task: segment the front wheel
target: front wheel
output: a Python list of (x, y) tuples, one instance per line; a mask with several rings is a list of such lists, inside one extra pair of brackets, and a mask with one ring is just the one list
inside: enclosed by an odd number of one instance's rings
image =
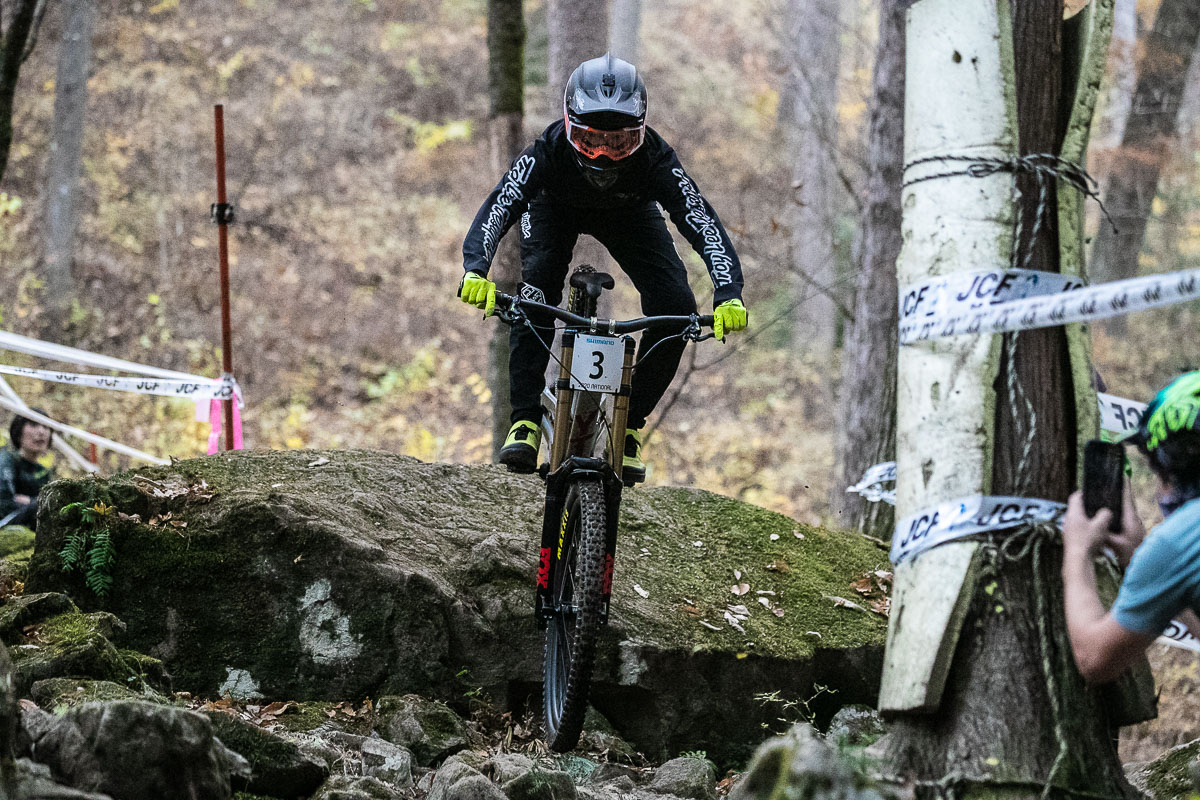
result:
[(544, 667), (544, 709), (547, 740), (552, 750), (565, 753), (575, 747), (582, 731), (593, 665), (603, 618), (603, 588), (606, 553), (606, 522), (604, 489), (599, 479), (591, 478), (575, 482), (567, 495), (552, 590), (553, 614), (546, 628)]

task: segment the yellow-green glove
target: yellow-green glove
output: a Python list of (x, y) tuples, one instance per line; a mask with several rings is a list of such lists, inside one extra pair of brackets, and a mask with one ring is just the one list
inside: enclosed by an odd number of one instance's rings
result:
[(458, 289), (458, 296), (466, 303), (485, 311), (485, 317), (491, 316), (494, 310), (496, 295), (496, 284), (490, 281), (485, 277), (476, 272), (467, 272)]
[(741, 300), (733, 299), (724, 302), (717, 306), (714, 312), (713, 332), (716, 339), (724, 340), (726, 332), (735, 332), (744, 330), (748, 323), (748, 313)]

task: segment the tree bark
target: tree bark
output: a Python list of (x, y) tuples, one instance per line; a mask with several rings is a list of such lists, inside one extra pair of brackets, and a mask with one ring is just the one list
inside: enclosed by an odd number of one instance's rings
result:
[(1138, 39), (1137, 0), (1115, 0), (1113, 34), (1108, 58), (1111, 80), (1105, 93), (1102, 112), (1097, 122), (1094, 149), (1108, 154), (1117, 149), (1120, 145), (1129, 116), (1137, 78), (1136, 68)]
[(613, 0), (612, 5), (610, 25), (610, 49), (614, 56), (638, 65), (640, 57), (640, 31), (642, 15), (642, 0)]
[[(1107, 281), (1135, 276), (1138, 271), (1138, 259), (1161, 170), (1174, 149), (1178, 113), (1192, 59), (1200, 40), (1200, 4), (1193, 0), (1162, 0), (1152, 30), (1146, 34), (1138, 65), (1137, 84), (1120, 148), (1113, 156), (1104, 191), (1104, 201), (1119, 230), (1115, 234), (1110, 225), (1102, 224), (1093, 248), (1092, 276), (1096, 280)], [(1107, 327), (1116, 332), (1123, 330), (1123, 318), (1117, 318)]]
[(96, 0), (66, 0), (63, 6), (64, 20), (56, 74), (54, 116), (49, 159), (46, 216), (45, 263), (47, 305), (58, 327), (64, 326), (75, 290), (73, 270), (75, 236), (78, 225), (83, 138), (87, 103), (87, 84), (91, 58), (91, 42), (96, 16)]
[(885, 503), (867, 503), (859, 496), (846, 493), (844, 488), (857, 482), (869, 466), (894, 458), (896, 434), (895, 423), (897, 338), (898, 321), (896, 263), (901, 247), (901, 189), (904, 153), (905, 5), (899, 0), (884, 0), (881, 7), (879, 33), (873, 79), (869, 140), (869, 168), (863, 226), (861, 264), (855, 291), (854, 322), (849, 325), (843, 352), (838, 449), (839, 480), (832, 489), (831, 507), (840, 512), (839, 525), (887, 539), (894, 521), (893, 507)]
[[(524, 105), (524, 55), (525, 29), (521, 0), (488, 0), (489, 93), (490, 104), (489, 143), (493, 175), (501, 175), (524, 146), (523, 127)], [(497, 457), (505, 439), (510, 422), (511, 404), (509, 389), (509, 347), (507, 327), (496, 325), (489, 346), (488, 384), (492, 394), (493, 458)], [(513, 235), (502, 240), (493, 262), (491, 275), (501, 292), (514, 294), (520, 279), (519, 249)]]
[(793, 267), (798, 274), (794, 289), (798, 305), (794, 320), (794, 341), (803, 351), (814, 355), (822, 364), (832, 360), (839, 312), (834, 299), (836, 276), (834, 248), (837, 198), (835, 165), (837, 136), (838, 65), (841, 52), (839, 20), (840, 0), (789, 0), (787, 13), (791, 36), (789, 46), (792, 56), (786, 90), (792, 97), (785, 105), (793, 117), (786, 122), (792, 166), (794, 211), (791, 242)]
[[(1048, 783), (1056, 796), (1134, 797), (1115, 754), (1110, 726), (1120, 721), (1110, 718), (1099, 693), (1088, 689), (1077, 672), (1065, 632), (1060, 578), (1061, 549), (1047, 538), (1028, 535), (1009, 549), (985, 545), (980, 551), (982, 574), (964, 621), (940, 707), (929, 717), (904, 716), (897, 721), (887, 747), (888, 762), (901, 778), (929, 788), (940, 786), (963, 797), (1040, 797)], [(1064, 501), (1073, 483), (1076, 444), (1074, 390), (1065, 332), (1062, 328), (1021, 332), (1013, 364), (1008, 346), (1000, 347), (1000, 370), (996, 385), (991, 494), (1022, 495)], [(1063, 61), (1062, 0), (1013, 0), (1011, 22), (1020, 153), (1058, 153), (1076, 94), (1063, 85), (1074, 66)], [(1020, 194), (1024, 225), (1018, 255), (1031, 248), (1035, 269), (1058, 271), (1058, 202), (1049, 200), (1036, 237), (1031, 226), (1038, 193), (1022, 176)], [(1010, 395), (1007, 375), (1013, 368), (1029, 402)]]
[(0, 181), (2, 181), (6, 168), (13, 135), (12, 122), (16, 87), (21, 66), (28, 55), (34, 42), (44, 9), (44, 4), (38, 0), (17, 0), (7, 16), (7, 27), (0, 34)]
[(561, 113), (565, 84), (574, 68), (585, 60), (603, 55), (607, 49), (609, 25), (608, 0), (549, 0), (548, 22), (549, 36), (549, 88), (552, 112)]

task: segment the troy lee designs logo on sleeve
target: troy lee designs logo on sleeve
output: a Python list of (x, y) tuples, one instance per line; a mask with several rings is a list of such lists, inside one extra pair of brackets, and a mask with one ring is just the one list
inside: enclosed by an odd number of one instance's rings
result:
[(521, 155), (506, 175), (496, 200), (489, 212), (483, 227), (484, 256), (490, 261), (494, 253), (507, 221), (509, 208), (515, 203), (524, 199), (522, 188), (527, 182), (535, 164), (533, 157), (528, 155)]
[(724, 286), (732, 282), (732, 271), (733, 261), (728, 254), (717, 225), (707, 213), (703, 199), (692, 181), (681, 168), (674, 168), (671, 173), (679, 179), (678, 185), (684, 196), (688, 212), (685, 219), (692, 228), (703, 236), (705, 243), (703, 253), (711, 267), (712, 278), (717, 287)]

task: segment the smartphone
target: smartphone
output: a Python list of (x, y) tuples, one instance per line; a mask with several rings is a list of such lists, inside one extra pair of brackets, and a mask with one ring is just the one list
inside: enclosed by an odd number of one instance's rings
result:
[(1094, 516), (1100, 509), (1107, 508), (1113, 513), (1109, 528), (1113, 533), (1121, 531), (1122, 523), (1125, 454), (1123, 445), (1099, 440), (1092, 440), (1086, 443), (1084, 454), (1083, 499), (1085, 511), (1089, 518)]

